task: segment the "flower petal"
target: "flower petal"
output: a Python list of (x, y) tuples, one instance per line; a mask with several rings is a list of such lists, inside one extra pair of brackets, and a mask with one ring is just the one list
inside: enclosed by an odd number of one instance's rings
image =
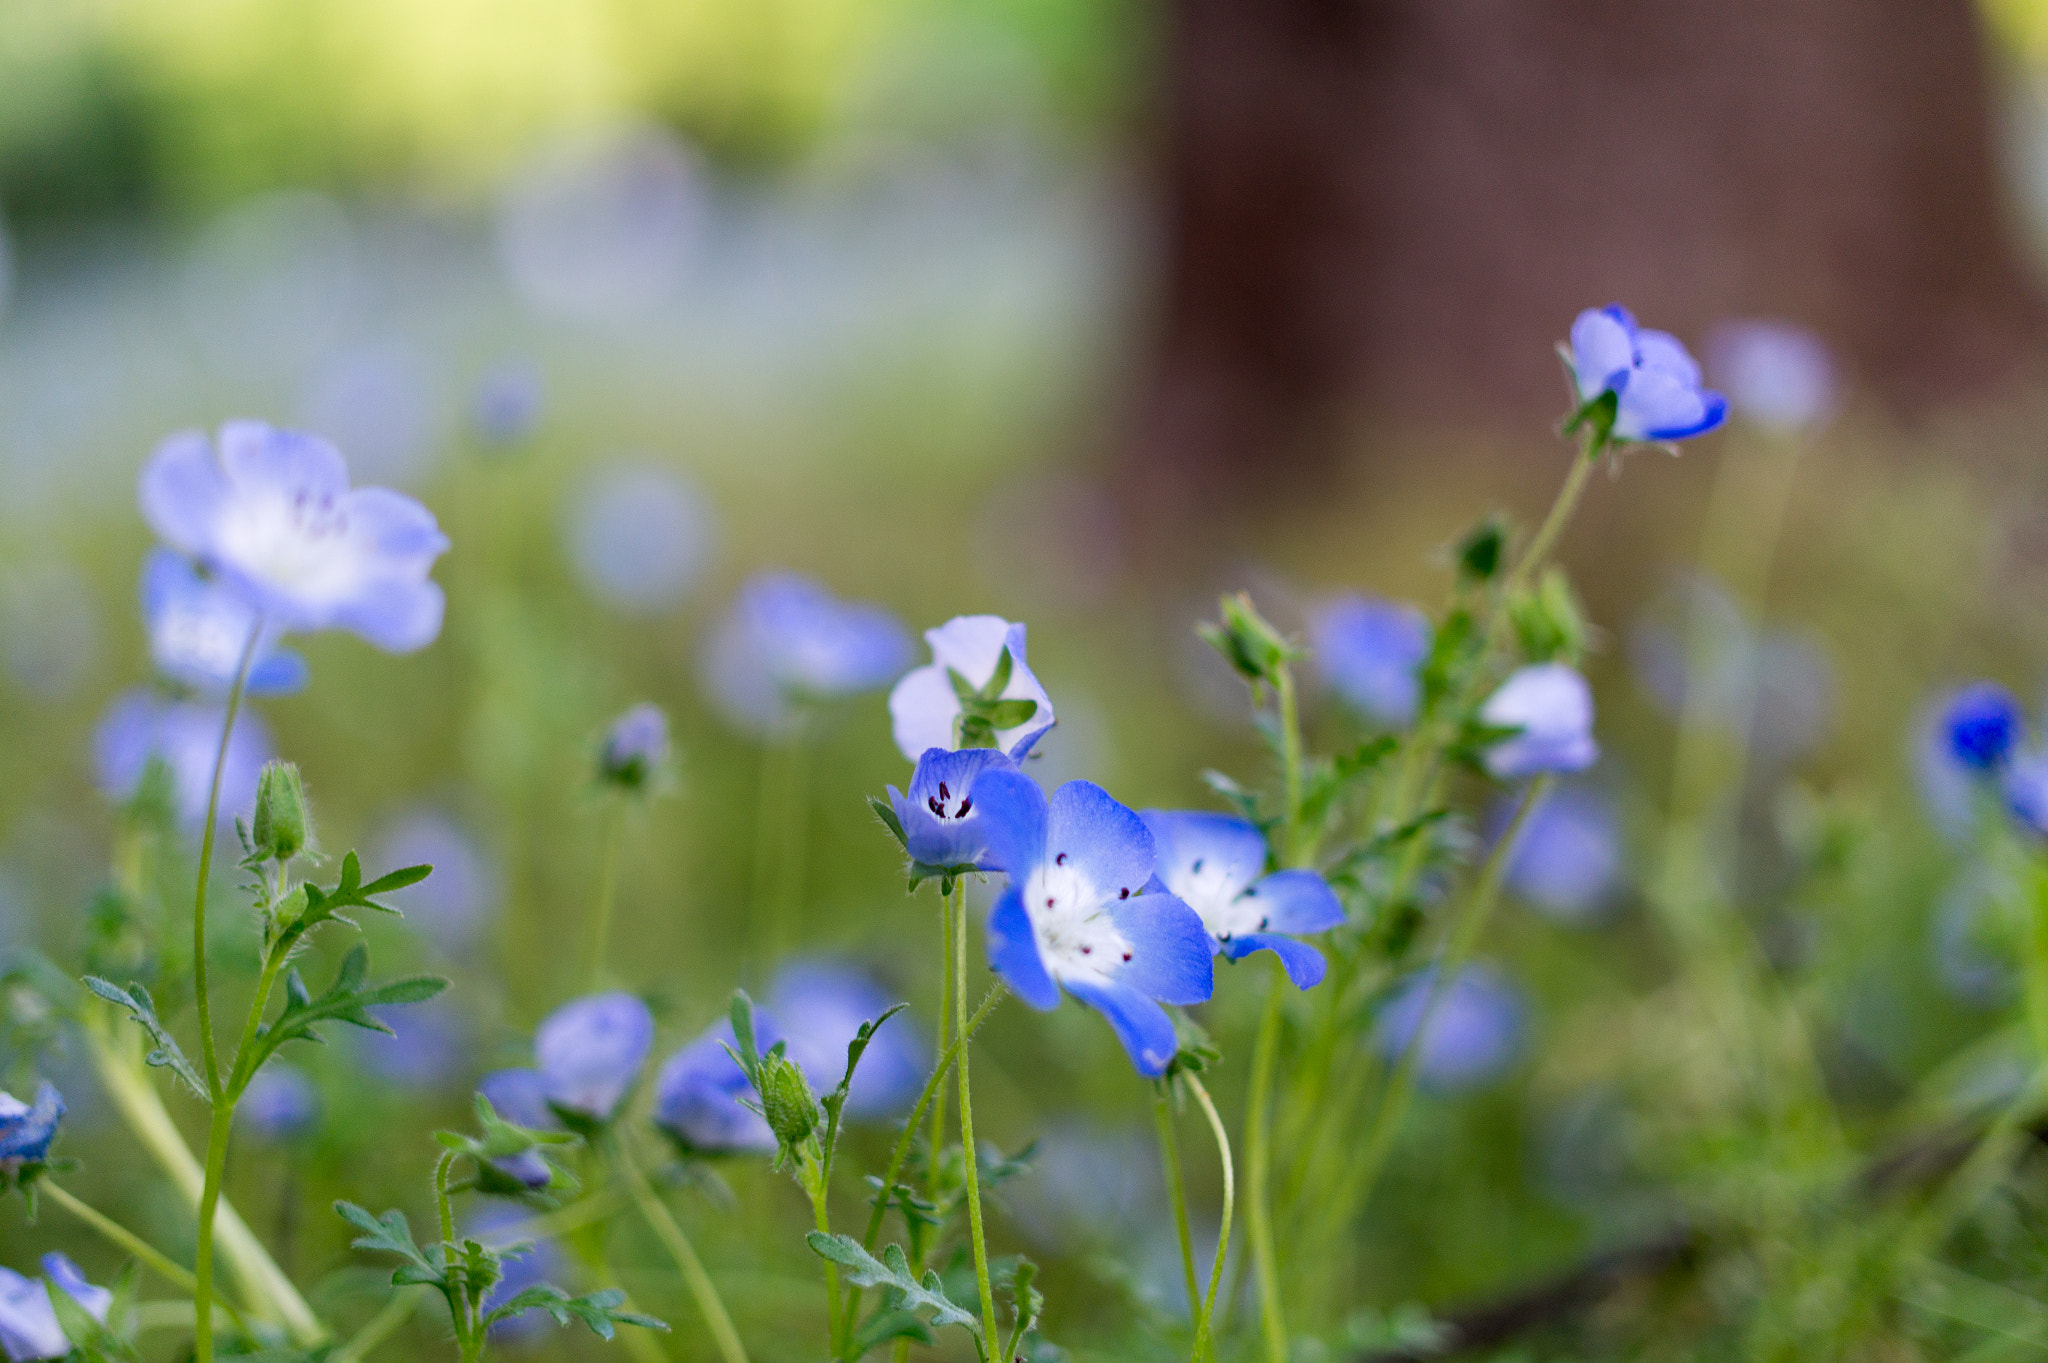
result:
[(1211, 811), (1173, 811), (1147, 810), (1140, 815), (1155, 844), (1155, 872), (1162, 883), (1176, 893), (1188, 894), (1187, 886), (1199, 875), (1215, 879), (1220, 894), (1233, 898), (1258, 879), (1265, 866), (1268, 848), (1263, 834), (1247, 820)]
[(332, 624), (354, 632), (377, 647), (393, 653), (409, 653), (425, 647), (439, 635), (445, 611), (445, 593), (436, 582), (390, 579), (364, 587), (332, 614)]
[(1628, 312), (1617, 304), (1601, 309), (1587, 309), (1576, 318), (1571, 329), (1570, 338), (1574, 374), (1581, 401), (1590, 401), (1607, 390), (1620, 387), (1626, 382), (1635, 358), (1635, 324)]
[(1046, 970), (1038, 949), (1036, 938), (1019, 890), (1013, 885), (1006, 889), (992, 910), (987, 921), (987, 952), (990, 965), (1027, 1004), (1042, 1011), (1057, 1007), (1060, 992)]
[(1621, 393), (1613, 434), (1620, 439), (1648, 442), (1684, 439), (1712, 430), (1726, 420), (1727, 400), (1719, 393), (1699, 388), (1675, 374), (1662, 370), (1640, 369)]
[(1292, 983), (1299, 989), (1313, 988), (1326, 976), (1327, 964), (1321, 953), (1314, 947), (1278, 933), (1242, 933), (1224, 945), (1224, 955), (1233, 962), (1260, 950), (1270, 950), (1278, 956)]
[(1115, 982), (1133, 989), (1150, 998), (1179, 1005), (1191, 1005), (1209, 1000), (1214, 988), (1213, 951), (1209, 936), (1196, 912), (1171, 894), (1148, 893), (1115, 903), (1110, 908), (1112, 922), (1129, 947), (1133, 958), (1115, 974)]
[(344, 459), (329, 442), (307, 433), (278, 429), (257, 421), (240, 420), (223, 423), (218, 434), (220, 468), (241, 493), (264, 492), (288, 498), (341, 499), (348, 491), (348, 474)]
[[(1153, 872), (1154, 856), (1153, 838), (1138, 815), (1093, 783), (1079, 780), (1065, 783), (1051, 796), (1045, 849), (1052, 857), (1066, 856), (1088, 876), (1096, 888), (1112, 899), (1139, 893)], [(1024, 862), (1004, 862), (1013, 870)]]
[(1661, 371), (1675, 376), (1686, 385), (1698, 387), (1702, 377), (1700, 366), (1681, 341), (1667, 332), (1645, 329), (1637, 332), (1635, 348), (1635, 363), (1640, 369)]
[(1119, 981), (1096, 982), (1075, 980), (1068, 984), (1069, 992), (1102, 1014), (1109, 1022), (1142, 1075), (1155, 1078), (1161, 1076), (1177, 1051), (1177, 1036), (1171, 1020), (1158, 1003)]
[(206, 434), (200, 431), (186, 431), (167, 438), (156, 449), (138, 479), (138, 498), (143, 516), (155, 533), (171, 546), (201, 559), (212, 553), (215, 527), (223, 504), (231, 492)]
[(933, 748), (950, 749), (954, 746), (954, 722), (960, 711), (959, 703), (942, 666), (935, 664), (913, 670), (902, 677), (891, 691), (888, 704), (895, 741), (906, 759), (915, 762), (923, 752)]
[(1346, 917), (1344, 906), (1320, 873), (1301, 868), (1280, 870), (1262, 878), (1251, 888), (1250, 895), (1260, 904), (1264, 930), (1292, 934), (1309, 934), (1328, 930), (1342, 924)]
[(1022, 878), (1047, 858), (1048, 808), (1045, 797), (1037, 784), (1012, 766), (991, 767), (976, 778), (971, 792), (982, 827), (989, 856), (1015, 878)]

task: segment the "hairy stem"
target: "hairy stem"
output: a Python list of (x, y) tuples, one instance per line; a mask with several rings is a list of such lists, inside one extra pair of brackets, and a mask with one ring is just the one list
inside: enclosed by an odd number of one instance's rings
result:
[[(969, 1045), (962, 1044), (956, 1056), (960, 1107), (959, 1119), (973, 1259), (987, 1348), (994, 1348), (999, 1339), (985, 1238), (971, 1100)], [(968, 1032), (966, 973), (965, 885), (956, 883), (952, 916), (954, 928), (954, 1001), (963, 1044)]]
[[(1170, 1086), (1163, 1081), (1155, 1086), (1154, 1109), (1155, 1125), (1172, 1205), (1189, 1303), (1191, 1327), (1198, 1325), (1201, 1317), (1202, 1299), (1194, 1258), (1179, 1149), (1174, 1127)], [(1199, 1345), (1194, 1358), (1200, 1359)]]

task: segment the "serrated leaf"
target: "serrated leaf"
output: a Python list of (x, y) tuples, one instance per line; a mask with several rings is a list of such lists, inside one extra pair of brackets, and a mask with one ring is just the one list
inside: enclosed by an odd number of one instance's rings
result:
[(927, 1272), (922, 1281), (912, 1277), (904, 1250), (894, 1243), (884, 1248), (884, 1259), (878, 1261), (849, 1236), (812, 1230), (805, 1239), (819, 1256), (843, 1267), (850, 1281), (859, 1286), (889, 1288), (901, 1293), (904, 1309), (929, 1313), (930, 1325), (956, 1325), (969, 1331), (978, 1340), (983, 1337), (980, 1319), (949, 1300), (936, 1272)]
[(393, 1029), (367, 1010), (378, 1006), (412, 1004), (431, 999), (447, 988), (449, 981), (439, 976), (412, 976), (367, 988), (362, 985), (368, 969), (368, 948), (359, 942), (344, 958), (330, 987), (318, 997), (311, 996), (295, 970), (286, 979), (286, 1006), (273, 1021), (259, 1029), (247, 1055), (239, 1065), (234, 1081), (237, 1093), (279, 1047), (290, 1040), (321, 1041), (314, 1027), (331, 1020), (390, 1035)]
[(572, 1319), (579, 1320), (601, 1339), (610, 1340), (620, 1324), (665, 1331), (670, 1328), (665, 1322), (642, 1313), (619, 1310), (627, 1298), (619, 1289), (608, 1289), (573, 1298), (551, 1284), (541, 1284), (522, 1291), (487, 1314), (483, 1323), (487, 1326), (537, 1309), (546, 1312), (559, 1325), (566, 1326)]
[(352, 1203), (342, 1200), (334, 1204), (335, 1213), (363, 1233), (351, 1242), (352, 1248), (396, 1254), (408, 1263), (395, 1274), (393, 1281), (408, 1284), (429, 1284), (446, 1288), (446, 1280), (438, 1265), (432, 1262), (414, 1240), (404, 1214), (396, 1209), (388, 1210), (381, 1218)]
[(87, 976), (83, 981), (88, 990), (105, 1001), (127, 1009), (134, 1020), (143, 1027), (153, 1043), (153, 1048), (145, 1057), (147, 1065), (168, 1069), (187, 1085), (194, 1094), (204, 1099), (208, 1097), (207, 1085), (158, 1016), (152, 999), (144, 986), (134, 982), (125, 990), (97, 977)]

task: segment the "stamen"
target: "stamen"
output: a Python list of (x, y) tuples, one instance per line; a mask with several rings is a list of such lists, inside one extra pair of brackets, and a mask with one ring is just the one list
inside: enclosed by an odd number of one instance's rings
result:
[(950, 799), (950, 794), (946, 782), (940, 781), (938, 789), (938, 796), (941, 801)]
[(1063, 866), (1066, 862), (1067, 858), (1067, 853), (1061, 852), (1055, 856), (1055, 864)]
[(971, 795), (963, 799), (955, 815), (956, 818), (966, 818), (972, 807)]
[(1119, 899), (1128, 899), (1131, 892), (1128, 887), (1125, 887), (1120, 890)]

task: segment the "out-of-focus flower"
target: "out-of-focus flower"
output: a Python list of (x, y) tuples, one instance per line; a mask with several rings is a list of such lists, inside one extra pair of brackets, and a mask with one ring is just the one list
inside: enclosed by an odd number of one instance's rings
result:
[(877, 689), (898, 677), (910, 663), (911, 647), (907, 633), (895, 617), (877, 606), (840, 601), (813, 580), (791, 573), (764, 573), (747, 581), (712, 637), (705, 654), (705, 682), (716, 707), (735, 725), (767, 733), (783, 728), (808, 704)]
[(443, 401), (436, 378), (425, 359), (409, 344), (385, 342), (347, 349), (322, 361), (307, 387), (301, 414), (306, 428), (323, 432), (338, 448), (345, 449), (357, 475), (382, 483), (415, 484), (430, 470), (442, 447)]
[(1615, 394), (1616, 415), (1610, 432), (1616, 440), (1642, 442), (1676, 441), (1708, 432), (1724, 422), (1728, 405), (1723, 395), (1702, 387), (1700, 368), (1681, 342), (1668, 333), (1640, 328), (1628, 310), (1617, 304), (1581, 312), (1571, 328), (1571, 367), (1581, 403), (1590, 403), (1608, 393)]
[[(862, 1024), (878, 1018), (895, 1003), (867, 975), (847, 965), (821, 960), (791, 962), (780, 970), (766, 994), (766, 1008), (787, 1040), (787, 1056), (801, 1068), (816, 1093), (830, 1092), (844, 1075), (848, 1047)], [(845, 1111), (851, 1121), (881, 1120), (907, 1111), (919, 1094), (931, 1061), (928, 1047), (910, 1017), (899, 1013), (875, 1032), (856, 1070)]]
[(982, 811), (990, 850), (1010, 881), (988, 917), (988, 962), (1028, 1005), (1044, 1011), (1058, 1006), (1062, 988), (1107, 1018), (1141, 1074), (1159, 1077), (1177, 1052), (1177, 1034), (1161, 1003), (1185, 1005), (1205, 1001), (1214, 990), (1211, 940), (1198, 915), (1172, 894), (1157, 889), (1144, 893), (1156, 868), (1154, 843), (1141, 818), (1089, 782), (1069, 781), (1048, 799), (1033, 781), (1012, 767), (984, 771), (971, 792)]
[(1389, 728), (1403, 727), (1413, 720), (1420, 699), (1420, 681), (1417, 673), (1431, 646), (1429, 619), (1413, 606), (1357, 595), (1345, 595), (1325, 604), (1310, 613), (1309, 626), (1314, 663), (1328, 687), (1370, 722)]
[(1577, 672), (1560, 662), (1521, 667), (1482, 706), (1479, 719), (1491, 728), (1520, 730), (1490, 747), (1485, 758), (1489, 771), (1501, 780), (1516, 780), (1546, 773), (1566, 773), (1584, 770), (1598, 759), (1598, 747), (1592, 735), (1593, 701), (1589, 686)]
[(1392, 1061), (1405, 1053), (1413, 1040), (1417, 1047), (1416, 1074), (1424, 1084), (1445, 1092), (1475, 1087), (1501, 1074), (1519, 1052), (1525, 1009), (1520, 993), (1491, 967), (1478, 964), (1464, 966), (1430, 1006), (1437, 973), (1434, 966), (1417, 972), (1397, 987), (1378, 1015), (1375, 1034), (1381, 1053)]
[[(527, 1289), (564, 1278), (567, 1265), (558, 1243), (550, 1238), (529, 1242), (526, 1249), (501, 1259), (502, 1278), (483, 1299), (482, 1306), (487, 1314)], [(467, 1233), (495, 1248), (527, 1241), (520, 1233), (532, 1217), (526, 1210), (504, 1203), (485, 1203), (467, 1220)], [(497, 1343), (516, 1344), (542, 1332), (549, 1325), (545, 1313), (534, 1311), (501, 1320), (490, 1327), (490, 1338)]]
[(320, 1108), (317, 1090), (304, 1072), (290, 1065), (273, 1061), (251, 1078), (236, 1109), (245, 1126), (260, 1138), (272, 1141), (286, 1141), (311, 1131), (318, 1119)]
[[(1631, 629), (1628, 653), (1640, 681), (1665, 714), (1745, 732), (1757, 758), (1788, 761), (1811, 749), (1825, 734), (1833, 706), (1836, 680), (1827, 654), (1812, 637), (1792, 629), (1758, 629), (1724, 588), (1707, 577), (1684, 578)], [(1696, 633), (1701, 656), (1690, 657)]]
[(515, 444), (529, 437), (538, 425), (545, 406), (545, 387), (539, 370), (531, 364), (521, 361), (507, 361), (494, 366), (479, 380), (471, 398), (470, 421), (478, 436), (486, 442), (495, 445)]
[[(777, 1149), (776, 1138), (763, 1117), (740, 1102), (754, 1093), (744, 1071), (726, 1048), (737, 1045), (729, 1020), (721, 1020), (666, 1061), (656, 1080), (654, 1122), (685, 1149), (698, 1154), (767, 1153)], [(755, 1011), (756, 1045), (765, 1050), (782, 1038), (771, 1017), (759, 1010)]]
[[(496, 1071), (486, 1075), (479, 1081), (477, 1090), (506, 1121), (533, 1130), (546, 1130), (559, 1125), (548, 1105), (547, 1080), (538, 1070), (521, 1068)], [(493, 1161), (497, 1171), (527, 1188), (545, 1188), (554, 1176), (550, 1165), (536, 1148)]]
[(339, 341), (357, 316), (365, 291), (355, 234), (345, 212), (329, 197), (299, 189), (259, 195), (241, 201), (206, 226), (195, 241), (181, 281), (180, 302), (187, 328), (209, 367), (221, 374), (275, 379), (314, 364)]
[(65, 1105), (56, 1088), (47, 1081), (39, 1084), (34, 1103), (25, 1103), (5, 1092), (0, 1092), (0, 1167), (17, 1168), (23, 1163), (36, 1163), (45, 1160), (65, 1112)]
[(1145, 1132), (1103, 1130), (1081, 1119), (1055, 1119), (1038, 1144), (1030, 1178), (1004, 1190), (1016, 1217), (1036, 1240), (1064, 1249), (1126, 1241), (1134, 1228), (1151, 1223), (1159, 1207), (1161, 1179), (1155, 1143)]
[(1994, 683), (1980, 682), (1962, 687), (1949, 698), (1943, 712), (1942, 722), (1950, 754), (1962, 767), (1979, 772), (1991, 772), (2003, 766), (2014, 750), (2025, 724), (2019, 705), (2010, 692)]
[(1564, 923), (1587, 923), (1600, 915), (1623, 884), (1623, 870), (1620, 819), (1611, 801), (1592, 789), (1574, 785), (1553, 790), (1526, 822), (1506, 867), (1507, 884), (1520, 899), (1545, 916)]
[[(74, 1350), (59, 1322), (43, 1279), (30, 1279), (0, 1267), (0, 1345), (14, 1363), (68, 1357)], [(112, 1292), (89, 1284), (74, 1262), (60, 1252), (47, 1253), (41, 1261), (46, 1277), (96, 1319), (104, 1323), (112, 1302)]]
[[(145, 689), (136, 689), (121, 696), (103, 718), (95, 734), (95, 758), (99, 785), (108, 798), (123, 802), (134, 795), (153, 757), (167, 765), (180, 817), (195, 828), (203, 821), (210, 795), (213, 771), (226, 711), (219, 703), (166, 700)], [(238, 714), (222, 772), (220, 812), (223, 818), (252, 812), (260, 772), (274, 751), (267, 728), (258, 715), (245, 708)]]
[(2009, 758), (2000, 777), (2000, 789), (2009, 810), (2026, 828), (2039, 835), (2048, 836), (2048, 750), (2037, 749), (2019, 753)]
[(350, 488), (345, 462), (325, 440), (247, 420), (222, 425), (216, 442), (199, 431), (177, 434), (161, 444), (140, 476), (142, 512), (160, 537), (245, 595), (266, 620), (287, 632), (344, 628), (387, 650), (405, 653), (428, 645), (441, 629), (443, 591), (428, 578), (435, 559), (449, 547), (429, 511), (412, 499), (384, 488)]
[(603, 781), (629, 791), (643, 791), (659, 785), (666, 776), (672, 755), (668, 717), (660, 707), (652, 703), (642, 703), (629, 708), (608, 729), (599, 760), (599, 774)]
[[(935, 661), (903, 676), (890, 693), (889, 705), (896, 744), (907, 759), (915, 763), (928, 749), (994, 745), (1020, 760), (1056, 721), (1050, 699), (1026, 663), (1026, 628), (994, 616), (961, 616), (924, 633)], [(975, 694), (992, 686), (1006, 653), (1009, 661), (1008, 679), (993, 698), (977, 699), (972, 709), (961, 695), (961, 688)], [(988, 733), (962, 734), (962, 719), (979, 720)], [(962, 742), (963, 738), (988, 739), (992, 741)]]
[(629, 993), (615, 992), (582, 998), (555, 1010), (535, 1031), (535, 1063), (546, 1084), (546, 1098), (553, 1107), (597, 1122), (609, 1119), (640, 1072), (653, 1038), (653, 1019), (644, 1002)]
[(615, 467), (595, 475), (571, 506), (566, 529), (571, 566), (582, 587), (608, 606), (630, 614), (656, 614), (674, 605), (691, 589), (711, 557), (713, 518), (698, 492), (674, 470), (649, 465)]
[(1323, 979), (1327, 965), (1319, 950), (1295, 940), (1295, 935), (1321, 933), (1345, 921), (1344, 908), (1320, 873), (1296, 867), (1266, 873), (1267, 841), (1257, 827), (1242, 819), (1214, 812), (1146, 810), (1141, 816), (1154, 841), (1157, 879), (1199, 915), (1214, 950), (1233, 962), (1261, 949), (1275, 952), (1297, 988), (1311, 988)]
[[(162, 675), (187, 686), (222, 693), (232, 686), (244, 651), (261, 620), (252, 600), (223, 582), (203, 576), (191, 562), (170, 551), (158, 549), (146, 559), (142, 579), (142, 604), (155, 664)], [(267, 625), (259, 636), (246, 684), (249, 694), (284, 694), (299, 689), (306, 681), (306, 664), (296, 653), (275, 647), (280, 631)]]
[(1792, 434), (1825, 422), (1833, 413), (1837, 397), (1834, 363), (1826, 345), (1814, 333), (1785, 322), (1757, 320), (1723, 324), (1710, 335), (1707, 352), (1711, 366), (1737, 415), (1775, 432)]
[(395, 1034), (352, 1029), (351, 1035), (364, 1066), (387, 1086), (410, 1091), (433, 1090), (451, 1083), (465, 1068), (472, 1052), (469, 1020), (445, 994), (421, 1004), (371, 1009)]
[(473, 942), (491, 912), (496, 892), (496, 877), (489, 858), (461, 824), (441, 809), (425, 805), (406, 808), (386, 819), (372, 839), (376, 865), (393, 867), (431, 865), (434, 873), (423, 881), (380, 897), (405, 913), (406, 921), (444, 952), (457, 953)]
[(892, 785), (887, 788), (891, 805), (904, 831), (908, 855), (916, 862), (935, 867), (976, 866), (986, 870), (1001, 870), (990, 863), (984, 826), (970, 794), (976, 777), (991, 767), (1012, 765), (1011, 760), (998, 748), (949, 749), (931, 748), (919, 758), (906, 795)]

